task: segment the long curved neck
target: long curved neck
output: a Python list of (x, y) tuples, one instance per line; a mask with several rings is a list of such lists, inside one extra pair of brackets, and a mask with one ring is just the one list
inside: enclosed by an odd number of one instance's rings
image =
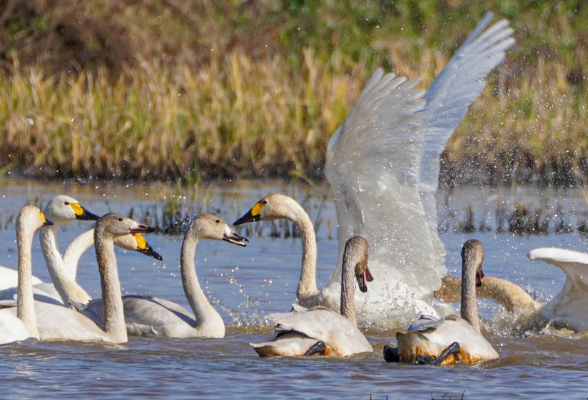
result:
[(60, 227), (54, 225), (40, 229), (39, 236), (42, 250), (52, 282), (60, 295), (64, 303), (70, 305), (74, 303), (86, 304), (92, 299), (75, 280), (68, 271), (56, 243), (56, 230)]
[(341, 282), (341, 306), (340, 313), (357, 327), (357, 318), (355, 302), (355, 267), (359, 261), (359, 260), (354, 252), (348, 252), (344, 255), (343, 260)]
[(196, 273), (194, 260), (197, 246), (199, 240), (196, 234), (190, 229), (186, 234), (182, 245), (180, 263), (181, 276), (184, 292), (187, 300), (195, 316), (196, 324), (194, 328), (199, 331), (202, 335), (207, 336), (214, 334), (218, 335), (222, 329), (223, 337), (224, 335), (225, 326), (221, 316), (210, 304), (199, 283)]
[(297, 289), (297, 295), (298, 299), (303, 300), (319, 294), (316, 283), (316, 268), (317, 252), (316, 237), (313, 224), (308, 215), (298, 203), (294, 203), (296, 207), (292, 207), (292, 214), (287, 218), (297, 225), (301, 235), (303, 256), (302, 256), (301, 273)]
[(17, 301), (17, 317), (22, 320), (24, 324), (28, 329), (31, 336), (38, 339), (39, 337), (34, 306), (34, 299), (31, 279), (32, 277), (32, 263), (31, 254), (33, 235), (29, 230), (21, 226), (17, 226), (18, 263), (18, 278)]
[(123, 305), (121, 289), (114, 250), (114, 241), (112, 236), (103, 234), (103, 229), (96, 229), (94, 234), (96, 251), (101, 283), (103, 306), (104, 312), (103, 319), (106, 334), (116, 343), (123, 343), (128, 341), (123, 309)]
[(77, 270), (80, 258), (84, 252), (94, 245), (94, 229), (90, 229), (77, 237), (69, 244), (63, 256), (63, 261), (67, 275), (75, 281), (77, 277)]
[(478, 314), (477, 310), (475, 278), (476, 272), (476, 267), (475, 265), (464, 260), (462, 263), (462, 277), (461, 300), (461, 317), (465, 320), (479, 332), (480, 332), (480, 327)]
[[(488, 276), (484, 277), (482, 286), (476, 288), (476, 297), (489, 299), (501, 305), (509, 312), (515, 312), (521, 308), (532, 307), (537, 310), (543, 304), (536, 301), (521, 287), (516, 284), (504, 279)], [(454, 276), (447, 276), (442, 279), (442, 285), (440, 289), (435, 292), (435, 297), (443, 301), (450, 303), (461, 301), (461, 279)]]

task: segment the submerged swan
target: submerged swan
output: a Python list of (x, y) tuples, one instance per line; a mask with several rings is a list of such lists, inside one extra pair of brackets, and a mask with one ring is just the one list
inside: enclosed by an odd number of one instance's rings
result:
[(487, 340), (481, 335), (476, 302), (476, 286), (482, 285), (482, 265), (484, 256), (482, 243), (474, 238), (464, 243), (462, 250), (462, 284), (461, 318), (453, 315), (448, 316), (444, 320), (423, 316), (409, 327), (406, 333), (398, 332), (396, 336), (398, 344), (397, 355), (388, 345), (384, 349), (384, 358), (388, 361), (399, 361), (413, 363), (418, 362), (431, 362), (441, 366), (458, 362), (465, 363), (473, 363), (498, 358), (498, 354)]
[(17, 305), (17, 315), (6, 309), (0, 310), (0, 344), (9, 343), (16, 341), (23, 340), (32, 337), (39, 338), (33, 303), (32, 282), (31, 250), (33, 238), (35, 231), (44, 226), (52, 225), (50, 221), (46, 220), (41, 210), (33, 206), (25, 206), (19, 213), (16, 219), (17, 244), (18, 250), (18, 274), (19, 294)]
[(263, 343), (251, 343), (251, 345), (260, 356), (303, 356), (318, 353), (335, 356), (344, 357), (359, 353), (374, 351), (372, 347), (357, 327), (357, 319), (354, 295), (355, 289), (354, 276), (362, 292), (367, 292), (367, 282), (372, 280), (368, 267), (368, 258), (369, 246), (363, 237), (353, 237), (348, 240), (345, 247), (341, 283), (341, 309), (340, 314), (327, 308), (321, 307), (313, 307), (308, 309), (295, 305), (293, 311), (287, 313), (269, 314), (266, 319), (277, 324), (275, 331), (275, 337), (272, 341)]
[[(200, 239), (223, 240), (236, 245), (245, 246), (248, 240), (234, 231), (223, 221), (212, 214), (204, 213), (195, 218), (190, 225), (185, 235), (181, 251), (180, 266), (182, 283), (187, 300), (192, 310), (193, 314), (174, 302), (154, 297), (142, 296), (123, 296), (125, 319), (129, 335), (160, 336), (178, 338), (199, 337), (222, 338), (225, 334), (225, 327), (223, 319), (210, 303), (201, 288), (196, 274), (194, 260), (196, 247)], [(101, 315), (102, 303), (101, 299), (97, 299), (90, 302), (86, 310), (97, 315)]]
[[(17, 310), (10, 308), (1, 311), (6, 312), (18, 313), (20, 301), (26, 302), (26, 314), (32, 317), (36, 322), (37, 329), (31, 330), (39, 332), (31, 336), (44, 340), (102, 341), (121, 343), (127, 340), (123, 314), (119, 280), (114, 252), (114, 237), (126, 235), (132, 233), (150, 232), (155, 229), (141, 224), (119, 214), (111, 213), (99, 219), (95, 228), (95, 235), (96, 251), (101, 281), (102, 290), (106, 305), (103, 318), (105, 329), (101, 330), (94, 322), (85, 316), (71, 309), (58, 305), (33, 300), (32, 291), (24, 293), (20, 292), (30, 286), (30, 282), (19, 282), (19, 291), (17, 299)], [(18, 238), (20, 249), (20, 242), (24, 243), (24, 258), (29, 260), (27, 264), (19, 262), (19, 270), (22, 268), (29, 273), (22, 276), (30, 276), (30, 243)]]
[[(384, 330), (395, 324), (404, 324), (420, 313), (438, 314), (431, 304), (433, 291), (439, 288), (441, 277), (445, 274), (444, 259), (445, 251), (437, 233), (436, 206), (434, 196), (438, 185), (439, 159), (446, 142), (458, 125), (470, 105), (483, 89), (489, 72), (504, 59), (505, 51), (515, 42), (507, 21), (503, 20), (488, 28), (493, 14), (488, 14), (483, 18), (423, 96), (422, 91), (414, 89), (419, 80), (408, 81), (378, 69), (370, 79), (343, 123), (331, 137), (327, 150), (325, 172), (337, 212), (339, 251), (337, 265), (323, 294), (339, 292), (343, 248), (348, 238), (355, 235), (365, 237), (371, 246), (370, 267), (378, 279), (359, 307), (360, 326)], [(328, 302), (337, 302), (338, 295), (331, 295)]]

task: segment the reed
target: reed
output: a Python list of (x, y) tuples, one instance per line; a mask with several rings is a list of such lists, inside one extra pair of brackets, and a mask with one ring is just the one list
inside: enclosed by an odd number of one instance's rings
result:
[(506, 62), (491, 76), (489, 84), (449, 142), (441, 164), (443, 184), (482, 183), (497, 185), (533, 182), (563, 186), (586, 180), (588, 135), (584, 64), (586, 41), (587, 8), (574, 1), (507, 2), (495, 0), (480, 4), (458, 0), (329, 2), (318, 1), (220, 2), (210, 4), (190, 0), (183, 4), (169, 0), (145, 4), (110, 0), (78, 3), (15, 0), (2, 10), (7, 21), (0, 29), (9, 29), (0, 67), (8, 72), (0, 76), (0, 176), (14, 174), (37, 178), (77, 177), (121, 180), (132, 179), (197, 181), (221, 178), (290, 178), (303, 176), (321, 181), (328, 138), (344, 119), (372, 70), (380, 64), (410, 78), (420, 77), (427, 88), (471, 26), (488, 8), (511, 20), (517, 36), (517, 46), (509, 51)]

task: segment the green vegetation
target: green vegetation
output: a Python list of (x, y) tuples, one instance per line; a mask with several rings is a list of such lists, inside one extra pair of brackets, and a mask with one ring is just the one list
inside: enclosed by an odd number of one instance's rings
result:
[(588, 118), (586, 91), (588, 31), (588, 7), (583, 1), (499, 0), (472, 2), (457, 0), (383, 0), (367, 1), (289, 0), (201, 2), (190, 0), (70, 2), (65, 0), (43, 1), (12, 0), (0, 3), (0, 66), (5, 72), (0, 78), (0, 177), (9, 172), (36, 178), (66, 177), (182, 180), (189, 183), (218, 178), (308, 177), (320, 181), (328, 138), (344, 118), (372, 70), (381, 65), (406, 77), (421, 77), (426, 88), (472, 28), (488, 9), (510, 20), (516, 32), (517, 43), (448, 144), (442, 163), (442, 181), (450, 185), (464, 182), (499, 184), (536, 181), (547, 184), (565, 185), (585, 180), (588, 172)]

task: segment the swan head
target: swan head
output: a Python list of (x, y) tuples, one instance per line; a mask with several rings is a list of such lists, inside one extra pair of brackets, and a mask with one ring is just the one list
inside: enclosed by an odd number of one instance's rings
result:
[(246, 223), (261, 221), (267, 221), (279, 219), (285, 219), (294, 220), (296, 217), (296, 212), (303, 208), (293, 199), (285, 195), (279, 194), (270, 194), (259, 201), (246, 213), (232, 224), (236, 226)]
[(157, 229), (133, 220), (118, 213), (109, 213), (100, 218), (96, 223), (96, 231), (103, 231), (113, 236), (113, 237), (122, 236), (130, 234), (153, 232)]
[(248, 240), (232, 229), (220, 218), (210, 213), (203, 213), (194, 219), (188, 230), (187, 235), (194, 235), (201, 239), (222, 240), (234, 244), (245, 247)]
[(482, 279), (484, 275), (482, 268), (482, 266), (484, 259), (484, 251), (482, 243), (476, 239), (470, 239), (464, 243), (461, 253), (462, 261), (462, 270), (464, 271), (469, 270), (475, 268), (475, 281), (476, 287), (482, 286)]
[(57, 224), (61, 224), (71, 222), (75, 220), (97, 220), (100, 218), (86, 209), (74, 198), (64, 195), (59, 195), (50, 200), (45, 208), (44, 212), (46, 216)]
[(20, 226), (26, 226), (36, 230), (42, 227), (47, 226), (54, 225), (51, 221), (47, 220), (44, 214), (38, 207), (28, 205), (23, 207), (19, 213), (16, 220), (16, 224)]
[(373, 277), (370, 272), (368, 267), (369, 251), (369, 246), (367, 241), (362, 236), (355, 236), (347, 240), (344, 251), (343, 266), (348, 262), (355, 263), (354, 272), (360, 291), (365, 293), (368, 290), (367, 283), (373, 281)]
[(162, 256), (158, 253), (148, 244), (146, 240), (142, 235), (138, 233), (134, 233), (123, 236), (119, 236), (115, 237), (114, 242), (116, 246), (129, 250), (139, 252), (147, 256), (149, 256), (161, 261), (163, 260)]

